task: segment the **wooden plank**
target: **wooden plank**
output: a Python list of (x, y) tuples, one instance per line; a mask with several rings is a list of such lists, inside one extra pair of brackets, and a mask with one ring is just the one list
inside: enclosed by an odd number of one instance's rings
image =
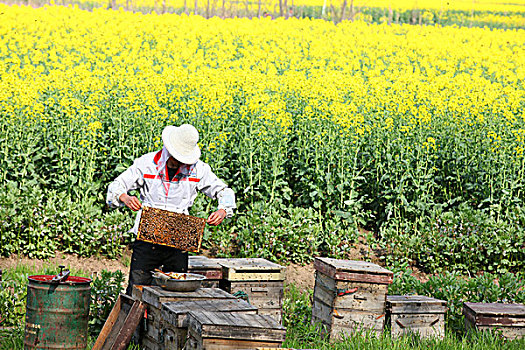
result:
[(348, 337), (353, 335), (354, 333), (359, 332), (363, 334), (368, 334), (376, 337), (380, 337), (383, 332), (383, 329), (375, 328), (366, 328), (360, 327), (362, 328), (350, 327), (343, 327), (335, 324), (332, 328), (329, 334), (330, 340), (339, 340), (344, 337)]
[(227, 312), (238, 313), (257, 314), (257, 308), (243, 300), (236, 299), (230, 300), (222, 300), (201, 300), (189, 301), (171, 302), (163, 304), (162, 309), (162, 319), (167, 323), (173, 324), (180, 328), (187, 328), (188, 324), (187, 318), (188, 312), (193, 311)]
[(142, 291), (144, 286), (142, 285), (133, 285), (132, 292), (132, 298), (134, 298), (136, 300), (142, 300)]
[(384, 313), (386, 303), (387, 285), (383, 284), (339, 281), (335, 281), (331, 278), (321, 273), (316, 273), (316, 283), (314, 289), (314, 297), (317, 298), (327, 305), (332, 306), (337, 309), (341, 308), (374, 312)]
[(252, 349), (261, 347), (266, 348), (281, 348), (282, 342), (274, 342), (256, 341), (234, 340), (216, 339), (211, 338), (207, 339), (204, 339), (203, 346), (202, 348), (208, 350), (231, 350), (248, 349)]
[(447, 312), (446, 301), (424, 296), (407, 295), (405, 296), (387, 296), (387, 309), (390, 314), (418, 314), (441, 313)]
[(521, 327), (502, 327), (482, 326), (478, 326), (477, 329), (479, 331), (494, 331), (500, 334), (507, 339), (518, 339), (525, 338), (525, 328)]
[(143, 337), (141, 340), (141, 350), (161, 350), (161, 346), (156, 339), (152, 339), (148, 337)]
[(122, 299), (120, 294), (116, 302), (104, 324), (104, 325), (93, 346), (92, 350), (101, 350), (103, 345), (110, 333), (112, 329), (117, 321), (119, 314), (121, 310)]
[[(205, 326), (221, 327), (224, 329), (242, 327), (255, 330), (260, 329), (267, 331), (285, 331), (285, 328), (269, 316), (263, 315), (258, 315), (242, 313), (235, 313), (233, 316), (231, 313), (221, 312), (196, 312), (190, 311), (188, 315), (190, 324), (198, 324), (200, 329)], [(204, 338), (204, 333), (201, 333)]]
[(284, 281), (285, 277), (285, 267), (271, 262), (265, 259), (259, 258), (238, 258), (234, 259), (221, 259), (217, 262), (223, 267), (223, 278), (230, 281)]
[(188, 271), (194, 273), (204, 275), (207, 279), (214, 280), (218, 280), (222, 279), (222, 267), (216, 259), (210, 259), (206, 257), (202, 256), (190, 256), (188, 260)]
[(142, 319), (144, 314), (145, 307), (142, 302), (137, 300), (133, 304), (120, 331), (114, 344), (111, 348), (111, 350), (126, 350), (131, 338), (139, 323)]
[(393, 281), (393, 274), (388, 275), (382, 274), (375, 274), (360, 272), (361, 273), (347, 272), (342, 272), (338, 271), (333, 267), (320, 263), (316, 266), (314, 261), (314, 266), (316, 271), (326, 275), (336, 280), (351, 281), (371, 283), (386, 284), (391, 284)]
[(109, 315), (102, 330), (93, 347), (94, 350), (121, 350), (126, 348), (130, 341), (133, 334), (139, 323), (143, 318), (145, 306), (142, 302), (124, 294), (120, 294), (115, 305)]
[(258, 310), (258, 314), (263, 315), (268, 315), (270, 316), (279, 323), (282, 324), (282, 309), (269, 309), (259, 308)]
[(262, 258), (229, 258), (225, 259), (216, 259), (221, 266), (238, 271), (268, 271), (266, 270), (275, 271), (280, 271), (285, 269), (285, 267)]
[(236, 299), (235, 297), (221, 289), (215, 288), (200, 288), (192, 292), (175, 292), (167, 291), (157, 286), (145, 286), (143, 289), (143, 301), (148, 304), (160, 309), (162, 303), (175, 301), (179, 301), (193, 299)]
[(221, 287), (228, 292), (232, 294), (241, 291), (248, 295), (248, 301), (253, 305), (259, 308), (281, 308), (283, 300), (283, 281), (263, 281), (259, 282), (247, 281), (231, 281), (221, 280)]
[(349, 272), (369, 274), (378, 275), (385, 275), (392, 276), (394, 273), (376, 264), (370, 262), (349, 260), (316, 257), (314, 261), (314, 268), (318, 269), (319, 268), (329, 272), (330, 273), (326, 273), (331, 277), (335, 277), (336, 272)]
[(126, 316), (130, 309), (131, 308), (127, 301), (124, 294), (121, 295), (121, 307), (118, 315), (117, 320), (111, 329), (109, 334), (104, 343), (101, 349), (104, 350), (109, 350), (115, 342), (117, 338), (119, 333), (123, 326), (126, 319)]
[(393, 336), (398, 336), (412, 332), (417, 333), (422, 337), (436, 337), (443, 338), (445, 334), (445, 325), (444, 314), (411, 314), (407, 315), (395, 314), (390, 317), (391, 332)]
[(336, 326), (344, 327), (348, 327), (360, 329), (383, 329), (385, 320), (385, 314), (380, 312), (374, 312), (345, 309), (333, 309), (326, 305), (314, 299), (314, 302), (312, 308), (312, 313), (316, 318), (321, 320), (332, 328)]
[(314, 297), (312, 304), (312, 319), (317, 321), (318, 320), (330, 326), (331, 326), (332, 322), (332, 315), (331, 310), (333, 309), (332, 307), (325, 304), (321, 301), (318, 299)]
[(525, 317), (525, 305), (521, 304), (515, 304), (493, 303), (476, 303), (464, 302), (464, 308), (470, 309), (476, 315), (480, 314), (487, 316), (499, 316), (503, 315), (506, 316)]
[(314, 297), (321, 301), (328, 306), (333, 307), (334, 302), (336, 293), (335, 280), (323, 274), (316, 270), (315, 275)]
[(237, 272), (233, 271), (223, 270), (223, 278), (230, 281), (284, 281), (285, 276), (284, 272), (256, 272), (258, 271), (250, 272)]

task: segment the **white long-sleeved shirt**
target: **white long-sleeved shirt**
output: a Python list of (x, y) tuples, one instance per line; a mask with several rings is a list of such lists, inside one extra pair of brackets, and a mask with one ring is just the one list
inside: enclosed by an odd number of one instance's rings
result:
[[(217, 199), (219, 203), (218, 209), (224, 209), (229, 217), (233, 216), (233, 211), (236, 207), (234, 192), (212, 172), (209, 165), (201, 161), (191, 165), (182, 165), (176, 174), (171, 181), (158, 175), (157, 164), (161, 156), (161, 151), (146, 154), (135, 160), (133, 165), (116, 178), (108, 187), (107, 204), (111, 207), (117, 207), (125, 205), (119, 199), (122, 194), (134, 190), (139, 190), (142, 204), (148, 206), (180, 213), (188, 214), (188, 209), (192, 206), (199, 191), (213, 199)], [(141, 211), (139, 209), (132, 232), (137, 233)]]

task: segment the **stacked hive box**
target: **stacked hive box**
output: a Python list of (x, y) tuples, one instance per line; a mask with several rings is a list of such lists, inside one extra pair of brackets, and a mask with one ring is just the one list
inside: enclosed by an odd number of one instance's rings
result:
[(509, 339), (521, 338), (525, 337), (525, 305), (521, 304), (484, 303), (470, 303), (466, 302), (463, 306), (463, 313), (465, 317), (465, 323), (467, 330), (474, 329), (481, 331), (488, 330), (496, 330)]
[(157, 286), (144, 286), (142, 290), (142, 301), (146, 304), (147, 312), (146, 328), (144, 334), (141, 336), (142, 348), (148, 350), (155, 350), (162, 349), (164, 345), (161, 340), (163, 326), (161, 312), (162, 304), (169, 302), (195, 300), (232, 300), (237, 301), (235, 297), (218, 288), (201, 288), (191, 292), (173, 292), (165, 290)]
[(238, 314), (211, 312), (192, 312), (188, 313), (188, 337), (185, 349), (190, 350), (222, 350), (245, 349), (253, 349), (261, 347), (280, 347), (284, 339), (286, 330), (272, 317), (268, 315)]
[(260, 258), (247, 258), (245, 259), (218, 259), (219, 264), (223, 267), (222, 279), (219, 287), (234, 295), (246, 295), (250, 304), (256, 306), (259, 310), (259, 314), (268, 315), (273, 317), (281, 323), (282, 315), (283, 282), (285, 277), (285, 267)]
[(222, 268), (216, 259), (210, 259), (204, 256), (190, 256), (188, 263), (188, 272), (193, 273), (199, 274), (204, 276), (207, 278), (202, 283), (202, 287), (211, 288), (219, 288), (219, 283), (222, 278)]
[(388, 285), (392, 283), (393, 273), (375, 264), (359, 261), (354, 261), (325, 258), (315, 258), (314, 265), (316, 276), (312, 313), (312, 322), (320, 322), (325, 333), (331, 338), (336, 338), (342, 333), (351, 333), (357, 330), (372, 332), (378, 334), (382, 332), (384, 326), (387, 289)]
[(417, 333), (422, 337), (432, 337), (443, 338), (445, 330), (445, 314), (447, 310), (446, 301), (436, 299), (424, 296), (387, 296), (387, 322), (390, 326), (392, 336), (398, 336), (403, 334), (412, 332)]
[(159, 341), (164, 344), (164, 349), (183, 349), (186, 342), (188, 324), (187, 319), (187, 315), (189, 311), (197, 312), (197, 311), (220, 312), (230, 312), (236, 315), (240, 313), (245, 314), (256, 314), (258, 309), (243, 300), (220, 299), (216, 300), (192, 300), (164, 303), (161, 310), (162, 328)]

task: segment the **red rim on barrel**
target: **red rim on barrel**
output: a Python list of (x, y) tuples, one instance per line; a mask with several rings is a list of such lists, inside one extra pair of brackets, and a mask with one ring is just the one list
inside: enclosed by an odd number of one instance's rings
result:
[[(69, 276), (66, 281), (62, 282), (59, 283), (61, 284), (78, 285), (84, 284), (88, 284), (92, 282), (92, 280), (88, 278), (76, 276)], [(29, 281), (37, 283), (48, 284), (55, 283), (50, 281), (56, 276), (52, 275), (34, 275), (28, 277)]]

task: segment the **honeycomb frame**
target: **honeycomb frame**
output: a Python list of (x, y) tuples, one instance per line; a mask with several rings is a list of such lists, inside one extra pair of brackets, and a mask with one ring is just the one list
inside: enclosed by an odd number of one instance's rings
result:
[(199, 252), (201, 247), (204, 230), (206, 223), (205, 219), (161, 209), (143, 206), (138, 229), (137, 240), (171, 247), (190, 252)]

